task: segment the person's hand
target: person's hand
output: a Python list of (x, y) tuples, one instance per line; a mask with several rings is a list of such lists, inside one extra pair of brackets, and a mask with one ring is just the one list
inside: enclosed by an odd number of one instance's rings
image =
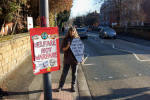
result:
[(69, 48), (71, 44), (71, 42), (68, 42), (67, 47)]
[(63, 47), (63, 51), (64, 51), (68, 50), (71, 44), (71, 42), (68, 42), (67, 46), (64, 48)]

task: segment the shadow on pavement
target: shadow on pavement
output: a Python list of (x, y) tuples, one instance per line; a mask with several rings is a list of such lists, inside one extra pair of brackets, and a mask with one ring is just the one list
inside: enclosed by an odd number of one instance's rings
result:
[(150, 46), (150, 42), (149, 39), (146, 39), (139, 37), (136, 36), (128, 33), (120, 33), (122, 34), (118, 34), (119, 39), (122, 39), (126, 41), (135, 43), (141, 45)]
[[(150, 88), (148, 87), (144, 87), (146, 88), (128, 88), (118, 89), (114, 89), (110, 90), (113, 92), (111, 94), (100, 96), (93, 97), (94, 100), (110, 100), (115, 99), (116, 100), (117, 99), (118, 100), (122, 98), (127, 98), (122, 100), (149, 100), (150, 98), (150, 94), (146, 93), (143, 92), (147, 92), (150, 91)], [(89, 97), (83, 97), (85, 96), (81, 97), (80, 96), (80, 100), (88, 100)]]
[[(65, 89), (60, 90), (62, 91), (71, 92), (72, 94), (71, 89), (72, 88), (67, 88)], [(58, 92), (58, 90), (56, 89), (51, 90), (54, 92)]]
[(37, 90), (31, 91), (19, 92), (15, 92), (3, 91), (0, 87), (0, 99), (3, 99), (3, 97), (15, 95), (26, 95), (36, 93), (43, 92), (43, 90)]

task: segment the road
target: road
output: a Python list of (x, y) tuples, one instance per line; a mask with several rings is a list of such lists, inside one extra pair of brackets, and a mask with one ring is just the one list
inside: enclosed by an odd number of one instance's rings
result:
[[(86, 78), (90, 92), (92, 96), (93, 100), (149, 100), (150, 98), (150, 51), (150, 47), (145, 45), (145, 44), (138, 43), (138, 39), (132, 39), (132, 42), (124, 40), (121, 36), (118, 38), (114, 40), (115, 39), (100, 39), (96, 33), (88, 33), (89, 38), (87, 40), (83, 40), (83, 42), (85, 46), (85, 51), (87, 58), (87, 59), (83, 65), (82, 68)], [(149, 42), (150, 44), (150, 41), (142, 41), (145, 42)]]

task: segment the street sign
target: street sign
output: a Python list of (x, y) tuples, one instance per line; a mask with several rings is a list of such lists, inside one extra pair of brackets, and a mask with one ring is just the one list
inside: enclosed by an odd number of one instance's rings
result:
[(84, 45), (80, 39), (81, 38), (76, 38), (72, 40), (71, 45), (70, 47), (78, 63), (81, 63), (84, 56)]
[(49, 72), (55, 71), (60, 69), (60, 57), (59, 46), (58, 29), (57, 27), (47, 27), (43, 28), (34, 28), (30, 29), (30, 35), (31, 47), (32, 59), (33, 69), (33, 73), (36, 75)]
[(27, 24), (28, 32), (32, 27), (33, 29), (33, 18), (31, 17), (27, 17)]

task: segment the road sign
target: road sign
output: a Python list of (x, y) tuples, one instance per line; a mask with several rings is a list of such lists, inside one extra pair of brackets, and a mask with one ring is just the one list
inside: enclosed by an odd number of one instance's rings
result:
[(60, 57), (59, 46), (58, 29), (57, 27), (46, 27), (44, 28), (34, 28), (30, 29), (30, 36), (32, 56), (33, 70), (33, 71), (35, 75), (49, 72), (55, 71), (60, 69)]
[(31, 17), (27, 17), (27, 27), (29, 31), (31, 28), (33, 28), (33, 18)]
[(81, 63), (84, 56), (84, 45), (80, 39), (81, 38), (76, 38), (74, 39), (73, 39), (70, 47), (75, 57), (79, 64), (80, 63)]

